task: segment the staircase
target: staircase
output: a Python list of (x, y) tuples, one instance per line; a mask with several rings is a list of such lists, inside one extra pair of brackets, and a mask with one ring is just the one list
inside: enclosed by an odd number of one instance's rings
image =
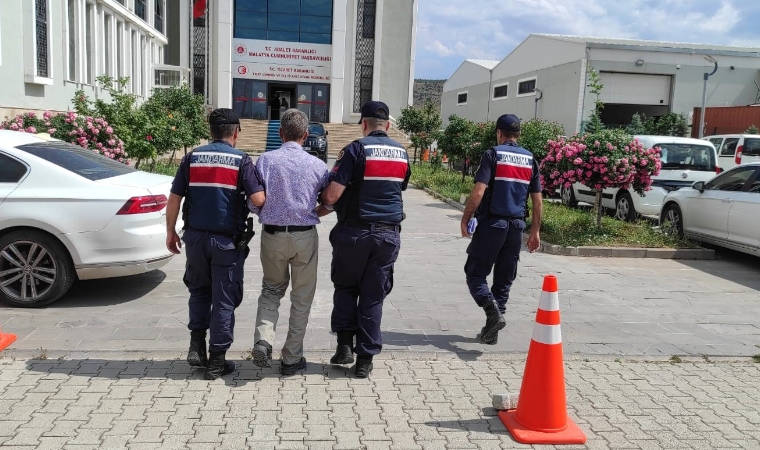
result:
[[(280, 125), (280, 121), (270, 121), (246, 119), (241, 119), (241, 131), (236, 147), (249, 153), (258, 153), (278, 148), (281, 144), (278, 131)], [(324, 126), (328, 133), (327, 139), (328, 143), (329, 157), (335, 158), (344, 147), (354, 140), (362, 137), (361, 126), (356, 124), (325, 123)], [(407, 136), (392, 126), (388, 135), (406, 148), (411, 144)]]
[(269, 120), (267, 126), (267, 132), (265, 146), (265, 150), (268, 151), (275, 150), (281, 146), (282, 142), (279, 135), (280, 121), (278, 120)]

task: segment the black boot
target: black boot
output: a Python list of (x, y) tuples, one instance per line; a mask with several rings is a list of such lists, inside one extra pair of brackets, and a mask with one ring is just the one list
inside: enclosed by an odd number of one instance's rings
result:
[(264, 368), (268, 368), (272, 367), (272, 346), (268, 342), (263, 340), (259, 340), (254, 346), (252, 350), (252, 356), (254, 364), (260, 367)]
[(498, 340), (498, 332), (506, 326), (506, 322), (500, 311), (496, 302), (495, 301), (491, 301), (482, 307), (486, 314), (486, 324), (482, 329), (480, 338), (481, 342), (490, 345), (495, 345)]
[(207, 366), (208, 362), (206, 346), (206, 330), (191, 330), (191, 338), (190, 345), (187, 356), (187, 361), (190, 366), (203, 368)]
[(236, 367), (234, 363), (225, 359), (226, 352), (210, 352), (210, 356), (207, 368), (203, 377), (207, 380), (214, 380), (231, 373), (234, 372)]
[(354, 334), (350, 331), (338, 331), (338, 343), (335, 354), (330, 360), (331, 364), (350, 364), (354, 362), (353, 351), (352, 352)]
[(357, 378), (367, 378), (372, 370), (373, 368), (372, 359), (373, 361), (373, 355), (359, 354), (357, 358), (355, 373)]

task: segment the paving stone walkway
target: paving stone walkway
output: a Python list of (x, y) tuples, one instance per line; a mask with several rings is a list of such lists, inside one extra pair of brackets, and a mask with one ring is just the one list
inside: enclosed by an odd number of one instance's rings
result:
[[(522, 357), (486, 357), (473, 361), (404, 352), (400, 354), (387, 353), (377, 364), (369, 380), (352, 378), (345, 369), (312, 361), (304, 373), (284, 379), (277, 374), (277, 367), (261, 371), (249, 361), (241, 361), (235, 374), (209, 383), (182, 361), (157, 357), (149, 360), (118, 360), (118, 354), (94, 353), (82, 359), (42, 360), (18, 360), (0, 357), (0, 448), (4, 449), (351, 449), (497, 449), (532, 448), (513, 441), (491, 407), (491, 394), (519, 390), (523, 367)], [(556, 447), (572, 449), (760, 449), (760, 363), (698, 361), (677, 363), (597, 360), (569, 360), (566, 365), (567, 395), (570, 414), (588, 436), (587, 445)]]

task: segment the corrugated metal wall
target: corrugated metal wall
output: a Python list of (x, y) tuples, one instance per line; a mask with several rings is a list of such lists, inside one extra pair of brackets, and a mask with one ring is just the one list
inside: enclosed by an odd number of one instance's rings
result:
[[(706, 107), (704, 136), (720, 134), (732, 134), (743, 133), (746, 129), (752, 125), (760, 126), (760, 105), (755, 106), (727, 107)], [(700, 112), (701, 108), (695, 106), (693, 115), (692, 132), (692, 137), (698, 137), (698, 133), (700, 121)]]

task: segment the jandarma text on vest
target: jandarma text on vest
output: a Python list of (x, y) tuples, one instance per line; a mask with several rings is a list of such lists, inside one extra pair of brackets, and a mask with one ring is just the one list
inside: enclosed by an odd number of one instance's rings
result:
[(239, 161), (242, 156), (239, 155), (223, 154), (212, 152), (203, 152), (199, 153), (194, 153), (191, 158), (191, 164), (219, 164), (236, 167), (239, 166)]

